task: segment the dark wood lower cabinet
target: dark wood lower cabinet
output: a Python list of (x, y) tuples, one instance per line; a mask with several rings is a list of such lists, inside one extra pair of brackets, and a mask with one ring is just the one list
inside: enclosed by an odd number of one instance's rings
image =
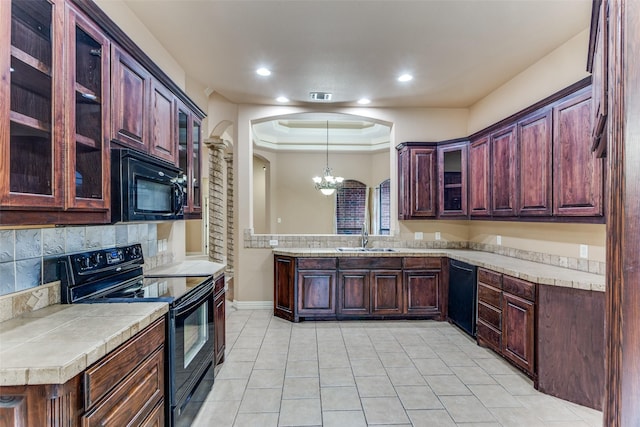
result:
[(64, 384), (44, 385), (0, 386), (0, 427), (15, 427), (32, 426), (43, 427), (72, 427), (109, 426), (118, 427), (127, 425), (150, 426), (164, 426), (165, 420), (165, 319), (161, 318), (152, 324), (87, 369)]
[(338, 277), (338, 303), (337, 314), (343, 316), (361, 316), (370, 314), (370, 297), (369, 274), (369, 270), (356, 270), (346, 272), (340, 271)]
[(376, 315), (396, 315), (403, 314), (403, 305), (402, 271), (371, 271), (371, 314)]
[(297, 311), (300, 316), (315, 315), (335, 315), (336, 311), (336, 270), (304, 270), (297, 273), (298, 292)]
[(214, 337), (215, 359), (215, 365), (217, 365), (224, 362), (225, 354), (226, 312), (225, 289), (225, 276), (222, 275), (216, 279), (214, 289)]
[(534, 373), (534, 348), (535, 342), (534, 338), (535, 326), (535, 304), (532, 302), (507, 293), (503, 293), (502, 306), (502, 355), (514, 364), (522, 369), (532, 376)]
[(371, 257), (311, 258), (274, 255), (274, 315), (292, 321), (311, 319), (437, 318), (441, 320), (445, 317), (447, 275), (443, 271), (441, 258), (415, 257)]
[(606, 387), (605, 378), (605, 293), (561, 287), (538, 285), (537, 343), (537, 378), (536, 387), (539, 391), (599, 410), (603, 409), (603, 400)]

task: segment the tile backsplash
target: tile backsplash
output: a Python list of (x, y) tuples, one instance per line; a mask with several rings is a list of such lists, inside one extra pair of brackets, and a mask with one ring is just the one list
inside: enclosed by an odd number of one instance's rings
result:
[(146, 264), (152, 267), (170, 262), (171, 254), (167, 253), (158, 254), (157, 223), (142, 223), (95, 226), (76, 226), (48, 228), (16, 229), (0, 230), (0, 296), (28, 289), (59, 280), (57, 262), (60, 257), (67, 254), (136, 243), (141, 243)]

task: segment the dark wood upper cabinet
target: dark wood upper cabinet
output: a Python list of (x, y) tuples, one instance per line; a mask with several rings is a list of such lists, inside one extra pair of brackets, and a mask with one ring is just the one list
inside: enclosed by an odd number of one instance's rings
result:
[(485, 136), (471, 141), (469, 148), (469, 212), (471, 216), (490, 216), (490, 189), (489, 185), (490, 161), (490, 152), (489, 137)]
[(468, 142), (464, 142), (441, 146), (437, 148), (438, 158), (438, 163), (437, 167), (438, 173), (438, 215), (441, 217), (466, 217), (468, 213), (467, 194), (468, 146)]
[(563, 101), (553, 107), (553, 155), (554, 177), (554, 215), (563, 216), (596, 216), (603, 215), (603, 160), (590, 150), (591, 134), (591, 90), (584, 90), (575, 95)]
[(514, 216), (517, 211), (517, 183), (516, 179), (517, 169), (517, 155), (516, 126), (512, 125), (491, 134), (491, 165), (490, 169), (491, 173), (491, 213), (495, 216)]
[(64, 153), (63, 136), (64, 115), (63, 90), (64, 83), (63, 64), (64, 14), (64, 1), (26, 0), (0, 1), (0, 82), (0, 115), (4, 123), (0, 127), (0, 203), (2, 207), (47, 208), (63, 209), (64, 198), (63, 157)]
[(550, 216), (552, 212), (552, 131), (551, 110), (547, 109), (540, 113), (535, 114), (518, 122), (517, 127), (517, 135), (519, 147), (519, 157), (518, 179), (519, 197), (518, 214), (522, 216)]
[(608, 111), (608, 64), (609, 60), (608, 56), (608, 30), (609, 2), (601, 0), (593, 0), (592, 9), (591, 26), (587, 67), (587, 71), (592, 72), (592, 130), (591, 134), (592, 142), (591, 149), (600, 157), (606, 157), (606, 127)]
[(150, 103), (150, 120), (149, 127), (150, 131), (149, 146), (149, 153), (154, 156), (177, 165), (178, 159), (177, 151), (178, 149), (178, 144), (174, 135), (174, 106), (175, 106), (173, 94), (159, 82), (154, 79), (151, 80)]
[(399, 220), (435, 217), (437, 212), (437, 200), (436, 196), (437, 184), (437, 151), (435, 146), (405, 145), (400, 147), (398, 155), (399, 197)]
[(66, 206), (70, 209), (99, 209), (108, 210), (110, 206), (110, 168), (109, 164), (110, 130), (110, 41), (94, 24), (71, 6), (67, 5), (67, 52), (66, 121)]
[(120, 47), (113, 45), (112, 50), (112, 138), (123, 145), (145, 152), (149, 152), (149, 141), (150, 133), (148, 129), (151, 85), (151, 74)]

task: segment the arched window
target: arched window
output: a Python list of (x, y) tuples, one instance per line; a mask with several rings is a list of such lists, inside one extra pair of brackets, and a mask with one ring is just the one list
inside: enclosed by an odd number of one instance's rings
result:
[(337, 191), (336, 214), (336, 224), (337, 234), (360, 234), (365, 219), (367, 192), (367, 186), (361, 182), (354, 180), (345, 180), (342, 187)]

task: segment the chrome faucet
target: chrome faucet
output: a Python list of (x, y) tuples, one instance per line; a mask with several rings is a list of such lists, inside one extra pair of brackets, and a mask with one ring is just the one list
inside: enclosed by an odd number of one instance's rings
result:
[(361, 240), (362, 248), (365, 249), (368, 243), (368, 236), (369, 236), (366, 225), (366, 222), (363, 222), (361, 230)]

